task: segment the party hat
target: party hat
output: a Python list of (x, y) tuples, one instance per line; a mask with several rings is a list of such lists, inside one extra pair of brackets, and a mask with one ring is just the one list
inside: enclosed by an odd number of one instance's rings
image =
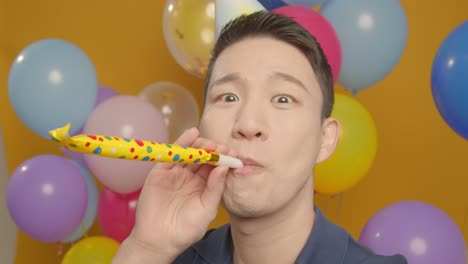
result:
[(255, 0), (216, 0), (215, 5), (215, 22), (216, 38), (218, 37), (223, 27), (231, 20), (241, 15), (245, 14), (245, 15), (253, 13), (257, 11), (266, 10), (265, 7)]

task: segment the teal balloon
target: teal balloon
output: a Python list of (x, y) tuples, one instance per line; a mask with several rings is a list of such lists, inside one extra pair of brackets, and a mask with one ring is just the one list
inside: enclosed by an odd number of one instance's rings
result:
[(70, 135), (76, 133), (85, 123), (95, 104), (98, 92), (98, 82), (96, 72), (93, 64), (87, 55), (76, 45), (61, 39), (45, 39), (33, 43), (20, 52), (15, 59), (10, 69), (8, 81), (8, 92), (10, 101), (16, 113), (22, 121), (27, 126), (37, 134), (46, 138), (50, 138), (49, 131), (65, 125), (71, 123)]
[(385, 78), (394, 68), (399, 61), (403, 53), (406, 46), (408, 34), (408, 24), (406, 14), (399, 0), (328, 0), (321, 7), (320, 12), (333, 26), (340, 40), (342, 51), (342, 64), (338, 82), (344, 86), (347, 90), (355, 92), (366, 89), (372, 86)]
[(83, 218), (82, 222), (71, 235), (61, 242), (70, 243), (74, 242), (83, 237), (85, 233), (89, 230), (95, 221), (97, 213), (97, 210), (99, 194), (97, 186), (95, 180), (86, 168), (75, 161), (72, 161), (79, 169), (86, 182), (86, 184), (88, 191), (88, 202), (87, 207), (84, 218)]

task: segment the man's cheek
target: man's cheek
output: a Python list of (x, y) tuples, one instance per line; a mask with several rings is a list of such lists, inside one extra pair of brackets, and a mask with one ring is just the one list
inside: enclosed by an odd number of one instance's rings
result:
[(203, 115), (203, 116), (200, 122), (200, 136), (216, 140), (218, 138), (223, 134), (225, 134), (227, 127), (226, 117), (223, 118), (223, 116), (212, 112), (208, 112)]

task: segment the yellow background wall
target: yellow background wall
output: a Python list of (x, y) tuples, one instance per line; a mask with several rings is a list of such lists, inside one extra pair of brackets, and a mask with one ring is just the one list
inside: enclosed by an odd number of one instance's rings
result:
[[(391, 203), (407, 199), (414, 199), (430, 203), (444, 210), (453, 218), (468, 238), (468, 233), (465, 218), (468, 202), (467, 192), (468, 182), (468, 142), (452, 132), (440, 117), (432, 100), (430, 85), (430, 73), (433, 57), (441, 42), (452, 29), (468, 18), (468, 2), (460, 0), (437, 1), (433, 0), (421, 1), (402, 0), (402, 4), (408, 16), (409, 28), (408, 44), (402, 59), (393, 72), (383, 81), (370, 89), (358, 94), (357, 99), (364, 104), (373, 116), (378, 130), (378, 152), (374, 165), (369, 174), (358, 186), (343, 194), (341, 205), (338, 198), (318, 197), (318, 204), (325, 209), (328, 216), (351, 232), (356, 237), (369, 218), (381, 208)], [(9, 67), (15, 55), (32, 42), (46, 37), (59, 37), (75, 43), (87, 53), (95, 64), (98, 73), (100, 84), (108, 86), (123, 94), (135, 94), (147, 84), (158, 81), (171, 81), (179, 83), (191, 90), (201, 105), (202, 99), (202, 80), (192, 77), (176, 64), (165, 45), (162, 33), (162, 14), (165, 0), (116, 1), (102, 0), (98, 1), (20, 0), (0, 0), (0, 121), (4, 131), (9, 170), (13, 170), (23, 161), (35, 155), (47, 153), (61, 154), (54, 144), (33, 134), (16, 116), (8, 100), (6, 81)], [(19, 231), (17, 264), (42, 263), (59, 263), (61, 257), (57, 255), (59, 246), (35, 241)], [(212, 226), (220, 225), (227, 220), (223, 211)], [(90, 234), (101, 234), (96, 223)]]

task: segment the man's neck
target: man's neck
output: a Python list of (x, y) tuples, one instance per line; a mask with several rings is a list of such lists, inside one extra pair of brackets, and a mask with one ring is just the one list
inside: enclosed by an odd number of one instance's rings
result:
[(274, 214), (258, 218), (237, 218), (231, 215), (231, 228), (233, 244), (233, 254), (234, 264), (249, 264), (254, 263), (258, 264), (269, 263), (294, 263), (308, 239), (312, 230), (315, 217), (313, 202), (313, 186), (311, 178), (295, 199), (289, 202), (289, 204)]

